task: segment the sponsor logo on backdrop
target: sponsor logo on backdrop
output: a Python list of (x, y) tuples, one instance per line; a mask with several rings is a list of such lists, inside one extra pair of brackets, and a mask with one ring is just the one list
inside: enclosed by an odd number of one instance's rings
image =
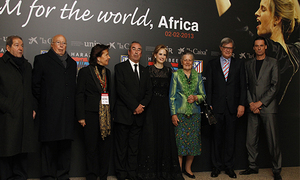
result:
[(109, 42), (110, 48), (116, 49), (115, 44), (115, 42)]
[(29, 44), (34, 44), (32, 43), (38, 44), (37, 39), (37, 37), (31, 37), (27, 40), (29, 40)]
[(96, 41), (95, 39), (94, 41), (88, 42), (84, 42), (84, 46), (87, 47), (93, 47), (97, 44), (101, 44), (101, 43)]
[(121, 55), (120, 58), (120, 62), (124, 62), (124, 61), (128, 60), (128, 55)]
[(48, 50), (41, 50), (40, 54), (44, 54), (48, 52)]
[(191, 49), (189, 48), (186, 49), (194, 53), (194, 55), (202, 55), (206, 56), (208, 51), (207, 49), (205, 50), (200, 50), (196, 48)]
[(72, 52), (69, 54), (77, 63), (77, 70), (79, 71), (80, 69), (89, 65), (88, 61), (89, 55), (89, 53), (85, 52)]
[(79, 47), (84, 45), (84, 43), (80, 41), (71, 41), (71, 46)]
[(255, 54), (247, 53), (247, 55), (249, 59), (253, 59)]
[(30, 45), (35, 44), (40, 44), (38, 43), (45, 44), (51, 44), (52, 40), (52, 38), (47, 38), (41, 37), (37, 38), (39, 37), (32, 37), (28, 38), (28, 40)]
[(0, 37), (0, 40), (4, 40), (2, 41), (6, 42), (6, 37), (4, 36), (2, 37)]
[(182, 54), (184, 52), (185, 48), (184, 46), (183, 48), (179, 48), (178, 50), (178, 54)]
[(203, 60), (194, 60), (193, 68), (199, 73), (202, 73), (203, 69)]
[(181, 54), (186, 50), (191, 52), (195, 55), (205, 55), (206, 57), (208, 50), (207, 49), (203, 50), (200, 49), (200, 50), (197, 48), (190, 48), (182, 47), (178, 49), (178, 54)]
[(6, 49), (4, 48), (0, 48), (0, 57), (4, 56), (3, 55), (6, 51)]

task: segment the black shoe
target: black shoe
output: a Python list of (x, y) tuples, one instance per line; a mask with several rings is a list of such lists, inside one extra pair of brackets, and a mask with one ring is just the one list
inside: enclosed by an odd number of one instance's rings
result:
[(195, 179), (195, 175), (192, 175), (185, 171), (183, 171), (184, 174), (190, 178)]
[(213, 168), (213, 169), (211, 173), (211, 177), (218, 177), (219, 173), (220, 175), (220, 170), (216, 168)]
[(274, 173), (274, 180), (282, 180), (282, 178), (280, 174), (281, 173)]
[(248, 167), (246, 170), (239, 172), (240, 175), (247, 175), (254, 174), (258, 174), (258, 170), (253, 169)]
[(237, 177), (233, 169), (229, 168), (231, 169), (226, 169), (225, 172), (230, 178), (237, 178)]

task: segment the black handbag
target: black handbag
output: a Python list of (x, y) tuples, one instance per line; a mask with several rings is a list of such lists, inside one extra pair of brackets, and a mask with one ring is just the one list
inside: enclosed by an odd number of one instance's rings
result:
[(213, 111), (209, 105), (207, 103), (205, 99), (204, 98), (202, 109), (202, 121), (201, 119), (202, 123), (201, 122), (202, 126), (206, 125), (210, 124), (208, 125), (216, 124), (217, 122), (217, 121), (214, 115)]

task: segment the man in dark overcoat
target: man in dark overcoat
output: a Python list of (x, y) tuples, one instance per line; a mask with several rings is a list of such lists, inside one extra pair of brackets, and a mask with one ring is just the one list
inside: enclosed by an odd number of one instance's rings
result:
[(18, 179), (27, 180), (27, 156), (28, 152), (33, 152), (36, 141), (37, 142), (34, 136), (34, 121), (35, 113), (33, 110), (33, 100), (31, 84), (32, 72), (31, 64), (23, 57), (23, 42), (21, 37), (17, 36), (8, 36), (6, 42), (6, 48), (7, 50), (4, 55), (0, 59), (0, 180), (13, 179)]
[(52, 38), (51, 48), (48, 53), (36, 56), (34, 61), (33, 76), (33, 94), (38, 100), (39, 105), (38, 108), (37, 117), (39, 121), (39, 139), (42, 144), (42, 175), (41, 179), (68, 179), (69, 177), (71, 150), (71, 144), (73, 137), (73, 133), (75, 118), (75, 103), (76, 81), (77, 66), (75, 61), (66, 53), (67, 42), (66, 39), (63, 35), (57, 35)]

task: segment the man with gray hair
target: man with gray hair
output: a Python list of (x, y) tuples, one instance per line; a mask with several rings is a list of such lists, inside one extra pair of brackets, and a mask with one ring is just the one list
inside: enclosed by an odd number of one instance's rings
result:
[[(244, 115), (246, 100), (246, 81), (244, 65), (244, 61), (232, 57), (234, 46), (234, 41), (227, 37), (222, 39), (220, 44), (221, 56), (208, 62), (206, 77), (206, 84), (207, 102), (212, 108), (218, 123), (212, 126), (213, 130), (212, 155), (213, 170), (210, 177), (217, 177), (222, 169), (224, 161), (225, 173), (232, 178), (236, 178), (236, 175), (233, 169), (234, 167), (235, 132), (235, 128), (236, 120)], [(224, 160), (222, 159), (222, 155), (225, 150)]]

